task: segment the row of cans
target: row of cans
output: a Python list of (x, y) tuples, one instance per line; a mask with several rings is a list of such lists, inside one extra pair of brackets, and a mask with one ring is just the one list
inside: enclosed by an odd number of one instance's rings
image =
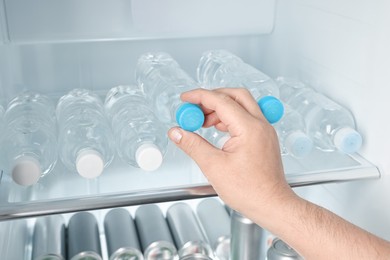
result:
[[(158, 205), (151, 204), (139, 206), (135, 212), (133, 217), (129, 210), (124, 208), (111, 209), (105, 214), (101, 226), (94, 214), (87, 212), (79, 212), (71, 216), (67, 224), (63, 215), (54, 215), (37, 218), (33, 224), (32, 241), (31, 245), (22, 246), (23, 234), (26, 238), (27, 234), (20, 232), (23, 228), (19, 225), (19, 233), (21, 237), (17, 238), (18, 229), (14, 227), (10, 239), (23, 247), (18, 248), (12, 247), (12, 241), (2, 249), (1, 255), (9, 259), (58, 260), (101, 260), (105, 259), (116, 260), (211, 260), (227, 260), (231, 259), (248, 260), (261, 259), (261, 243), (263, 230), (253, 222), (236, 212), (224, 206), (219, 200), (213, 198), (202, 200), (197, 206), (194, 212), (188, 203), (179, 202), (175, 203), (167, 209), (165, 216)], [(268, 251), (268, 260), (285, 259), (300, 259), (293, 249), (284, 244), (281, 246), (282, 241), (274, 240)], [(29, 246), (31, 250), (30, 257), (17, 251), (28, 251)], [(276, 258), (277, 254), (285, 258)], [(6, 241), (2, 241), (4, 246)]]

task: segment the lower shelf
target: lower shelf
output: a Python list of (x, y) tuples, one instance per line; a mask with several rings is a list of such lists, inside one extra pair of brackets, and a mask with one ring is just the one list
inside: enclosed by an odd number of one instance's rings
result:
[[(0, 221), (4, 220), (80, 211), (154, 203), (215, 196), (215, 191), (208, 183), (198, 167), (186, 156), (175, 150), (174, 159), (170, 158), (171, 163), (164, 166), (162, 170), (157, 173), (145, 173), (135, 170), (130, 175), (128, 166), (120, 165), (93, 181), (87, 181), (74, 174), (62, 172), (56, 176), (48, 176), (43, 179), (41, 184), (26, 188), (20, 187), (10, 181), (2, 181), (0, 185)], [(291, 187), (376, 178), (381, 177), (378, 168), (373, 165), (359, 155), (344, 155), (337, 153), (328, 153), (317, 151), (306, 158), (301, 160), (285, 156), (283, 162), (287, 180)]]

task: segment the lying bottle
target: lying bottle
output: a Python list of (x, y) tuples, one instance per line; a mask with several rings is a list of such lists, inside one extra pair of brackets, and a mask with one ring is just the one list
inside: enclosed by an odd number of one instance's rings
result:
[(158, 169), (161, 165), (163, 161), (163, 157), (167, 149), (168, 141), (165, 129), (147, 105), (145, 95), (138, 86), (119, 86), (111, 89), (107, 94), (104, 107), (111, 122), (112, 129), (116, 140), (117, 151), (121, 159), (129, 164), (140, 168), (147, 171), (152, 171)]
[(104, 169), (110, 164), (114, 157), (112, 135), (108, 120), (104, 113), (103, 103), (97, 95), (85, 89), (75, 89), (60, 98), (56, 111), (59, 128), (59, 150), (62, 161), (69, 170), (76, 171), (83, 177), (88, 179), (100, 176)]
[(158, 52), (156, 53), (146, 53), (139, 58), (136, 69), (136, 80), (146, 95), (149, 101), (152, 105), (157, 117), (169, 128), (177, 123), (182, 128), (188, 131), (196, 131), (202, 127), (204, 120), (204, 113), (198, 105), (187, 103), (183, 103), (180, 98), (180, 94), (193, 89), (198, 88), (197, 84), (179, 65), (169, 54)]
[(311, 152), (313, 147), (313, 143), (311, 139), (307, 136), (306, 131), (306, 126), (304, 121), (301, 115), (297, 112), (287, 105), (285, 105), (285, 113), (283, 117), (279, 122), (274, 125), (276, 131), (278, 135), (279, 140), (282, 154), (289, 154), (293, 156), (298, 158), (302, 158), (306, 156)]
[(306, 86), (302, 83), (295, 80), (280, 77), (276, 80), (279, 85), (282, 100), (303, 116), (307, 129), (307, 134), (313, 141), (316, 147), (324, 151), (332, 151), (337, 150), (344, 153), (351, 154), (358, 151), (362, 144), (362, 137), (357, 131), (355, 121), (351, 112), (324, 95), (317, 92), (311, 88)]
[(208, 128), (202, 128), (200, 131), (200, 135), (210, 143), (214, 145), (216, 147), (220, 149), (222, 149), (225, 144), (230, 138), (231, 137), (229, 134), (229, 133), (217, 130), (215, 127), (212, 127)]
[(272, 124), (277, 122), (282, 118), (284, 109), (282, 104), (278, 98), (279, 94), (279, 90), (277, 85), (271, 78), (252, 66), (243, 62), (240, 58), (225, 50), (212, 50), (204, 53), (201, 58), (197, 70), (198, 81), (204, 86), (211, 89), (222, 87), (234, 88), (239, 87), (244, 87), (249, 90), (252, 95), (259, 105), (261, 110), (268, 122)]
[(50, 172), (55, 166), (57, 159), (57, 147), (56, 128), (54, 106), (48, 97), (34, 92), (23, 92), (12, 100), (9, 104), (4, 116), (4, 120), (6, 125), (2, 140), (2, 149), (5, 168), (5, 172), (10, 174), (15, 182), (20, 185), (27, 186), (37, 183), (40, 178)]

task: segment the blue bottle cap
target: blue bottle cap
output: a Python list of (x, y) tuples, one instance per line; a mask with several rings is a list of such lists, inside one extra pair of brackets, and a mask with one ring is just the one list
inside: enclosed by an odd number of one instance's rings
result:
[(176, 121), (181, 128), (187, 131), (191, 131), (192, 132), (197, 130), (201, 128), (204, 122), (204, 116), (203, 112), (199, 106), (194, 104), (188, 103), (184, 103), (177, 109), (176, 114)]
[(281, 101), (278, 99), (272, 96), (266, 96), (262, 98), (257, 102), (264, 116), (270, 124), (272, 124), (278, 122), (282, 117), (284, 113), (284, 107)]

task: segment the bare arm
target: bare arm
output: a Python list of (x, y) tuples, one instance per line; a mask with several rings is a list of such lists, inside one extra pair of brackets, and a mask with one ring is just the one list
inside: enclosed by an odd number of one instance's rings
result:
[(199, 89), (182, 94), (182, 100), (201, 105), (206, 115), (205, 127), (216, 127), (220, 130), (229, 132), (231, 138), (224, 146), (222, 150), (217, 149), (196, 134), (185, 131), (179, 128), (174, 128), (169, 131), (169, 137), (196, 162), (220, 197), (231, 207), (270, 231), (290, 245), (307, 259), (389, 259), (390, 253), (390, 243), (379, 238), (357, 227), (325, 209), (300, 198), (294, 193), (285, 180), (276, 133), (263, 116), (257, 104), (248, 92), (243, 89), (222, 89), (211, 91)]

